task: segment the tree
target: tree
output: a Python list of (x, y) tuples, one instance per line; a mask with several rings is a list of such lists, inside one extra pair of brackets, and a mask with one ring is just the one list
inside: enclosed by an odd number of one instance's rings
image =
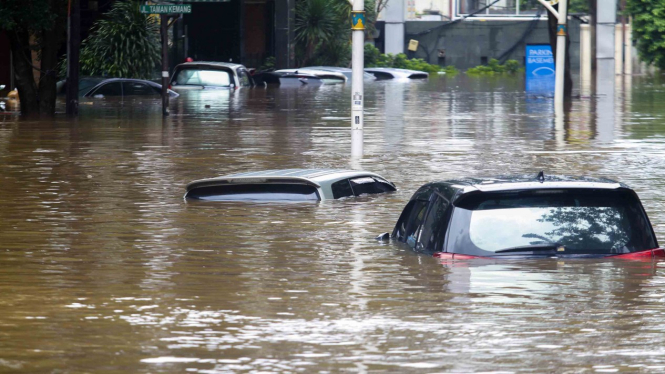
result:
[[(52, 117), (55, 113), (58, 51), (65, 39), (66, 25), (67, 0), (1, 0), (0, 5), (0, 30), (6, 31), (9, 37), (12, 52), (16, 86), (18, 90), (21, 104), (21, 116), (26, 117)], [(39, 80), (35, 80), (34, 71), (39, 71)]]
[(627, 13), (633, 16), (633, 20), (632, 24), (633, 34), (637, 42), (637, 49), (642, 60), (661, 69), (665, 69), (665, 0), (628, 0), (626, 9)]
[[(296, 7), (295, 35), (297, 63), (302, 66), (311, 64), (324, 65), (347, 66), (351, 57), (351, 37), (350, 22), (352, 7), (350, 2), (346, 0), (297, 0)], [(365, 0), (366, 26), (365, 35), (373, 35), (378, 12), (384, 8), (388, 0)]]
[(295, 42), (304, 47), (305, 52), (304, 59), (301, 63), (310, 63), (317, 48), (321, 42), (329, 42), (336, 36), (335, 33), (338, 29), (340, 16), (342, 10), (338, 4), (333, 1), (325, 0), (299, 0), (296, 5), (295, 34)]
[(83, 40), (80, 59), (82, 75), (102, 75), (114, 77), (118, 77), (148, 79), (152, 77), (156, 66), (161, 60), (161, 53), (159, 27), (156, 18), (140, 13), (140, 1), (130, 0), (124, 0), (116, 2), (104, 18), (96, 22), (89, 37)]

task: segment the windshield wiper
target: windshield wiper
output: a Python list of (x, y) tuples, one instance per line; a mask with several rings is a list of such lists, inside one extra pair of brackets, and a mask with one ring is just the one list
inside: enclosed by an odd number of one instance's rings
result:
[(556, 251), (562, 245), (555, 243), (550, 243), (546, 244), (538, 244), (521, 246), (503, 249), (495, 251), (495, 253), (520, 252), (524, 252), (545, 251)]

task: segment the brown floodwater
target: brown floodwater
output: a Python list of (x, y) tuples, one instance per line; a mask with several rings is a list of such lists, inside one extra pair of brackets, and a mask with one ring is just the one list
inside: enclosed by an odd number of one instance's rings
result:
[[(665, 263), (595, 260), (472, 261), (448, 263), (372, 239), (379, 233), (390, 231), (410, 195), (425, 182), (456, 177), (538, 172), (609, 177), (631, 184), (641, 197), (659, 238), (665, 242), (665, 83), (655, 78), (639, 77), (617, 82), (615, 91), (577, 97), (565, 121), (554, 123), (550, 99), (525, 95), (523, 81), (492, 78), (469, 78), (462, 75), (409, 83), (375, 82), (366, 85), (365, 157), (350, 160), (350, 87), (338, 86), (314, 88), (187, 92), (171, 102), (172, 116), (162, 119), (159, 100), (95, 100), (82, 103), (80, 120), (26, 122), (0, 115), (0, 372), (35, 373), (156, 373), (497, 372), (665, 372)], [(185, 203), (183, 186), (191, 180), (244, 171), (297, 167), (316, 168), (361, 168), (374, 171), (395, 182), (400, 190), (392, 194), (306, 204)]]

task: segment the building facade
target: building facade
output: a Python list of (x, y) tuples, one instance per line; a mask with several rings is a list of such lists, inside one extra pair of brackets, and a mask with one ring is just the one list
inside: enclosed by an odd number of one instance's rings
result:
[(293, 51), (293, 31), (295, 0), (209, 0), (205, 2), (193, 0), (184, 0), (185, 3), (192, 3), (192, 13), (183, 15), (174, 25), (173, 31), (172, 54), (174, 63), (182, 62), (188, 57), (197, 60), (231, 62), (237, 62), (252, 68), (258, 68), (273, 56), (277, 68), (292, 67), (294, 62)]

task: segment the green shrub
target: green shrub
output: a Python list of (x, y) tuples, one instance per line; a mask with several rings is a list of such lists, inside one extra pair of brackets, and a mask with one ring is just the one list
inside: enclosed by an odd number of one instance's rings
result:
[(661, 0), (627, 0), (626, 14), (633, 15), (632, 27), (634, 40), (641, 59), (649, 65), (653, 65), (661, 69), (665, 70), (665, 1)]
[(514, 60), (508, 60), (505, 64), (501, 65), (497, 59), (491, 59), (487, 65), (480, 65), (473, 68), (468, 69), (466, 72), (467, 75), (487, 75), (491, 76), (496, 75), (514, 75), (523, 72), (524, 70), (520, 65), (518, 61)]
[(409, 59), (406, 54), (401, 53), (396, 55), (390, 54), (381, 54), (379, 50), (374, 46), (367, 44), (364, 49), (365, 55), (365, 67), (386, 67), (407, 69), (425, 72), (435, 74), (441, 72), (454, 75), (458, 73), (458, 70), (453, 66), (448, 66), (444, 67), (428, 63), (422, 59), (417, 58)]

